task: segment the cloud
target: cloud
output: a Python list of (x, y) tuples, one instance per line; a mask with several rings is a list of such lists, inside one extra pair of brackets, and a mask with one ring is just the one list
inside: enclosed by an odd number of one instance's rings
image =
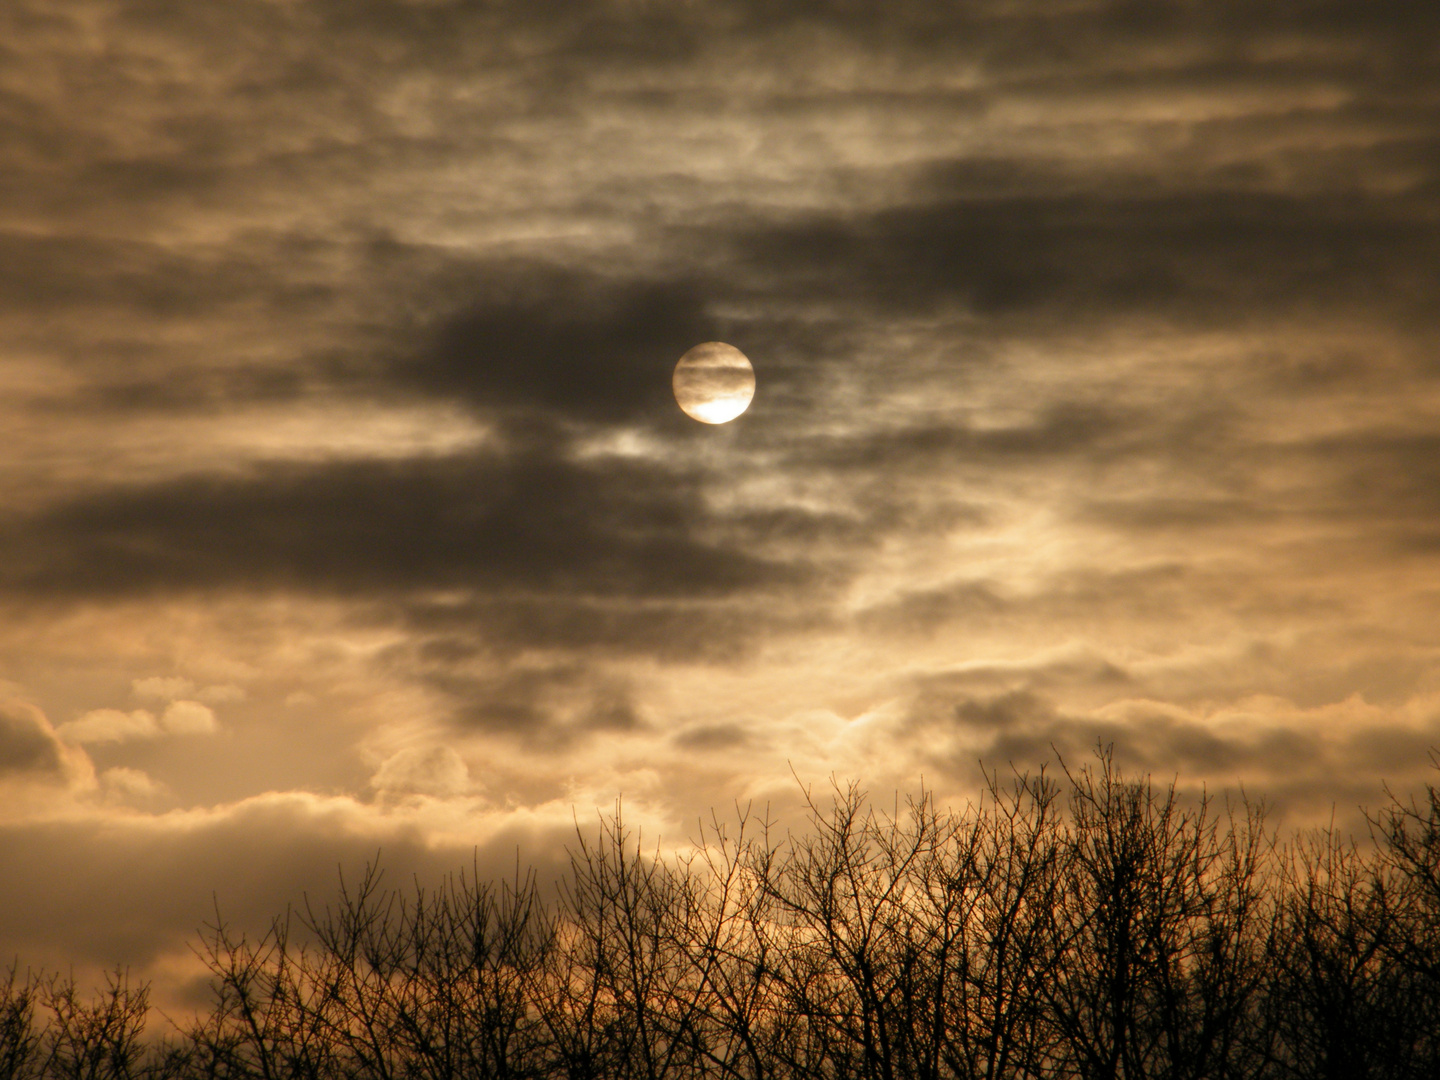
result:
[(209, 705), (226, 704), (245, 700), (248, 696), (246, 691), (243, 687), (233, 684), (227, 683), (207, 686), (199, 690), (195, 695), (197, 699)]
[(75, 720), (61, 724), (56, 733), (70, 743), (113, 743), (153, 739), (165, 734), (174, 735), (212, 734), (218, 730), (218, 723), (213, 712), (208, 706), (195, 701), (181, 700), (170, 702), (158, 718), (148, 710), (125, 711), (109, 708), (91, 710)]
[[(1061, 704), (1053, 693), (1024, 688), (966, 691), (956, 682), (928, 682), (897, 716), (896, 743), (913, 745), (921, 768), (947, 776), (963, 775), (978, 762), (989, 768), (1037, 769), (1059, 756), (1069, 765), (1082, 764), (1098, 746), (1112, 747), (1117, 765), (1130, 774), (1180, 778), (1186, 786), (1235, 791), (1241, 787), (1274, 803), (1277, 823), (1307, 824), (1344, 794), (1347, 826), (1360, 820), (1358, 806), (1381, 803), (1386, 795), (1379, 780), (1334, 785), (1327, 793), (1323, 777), (1336, 778), (1359, 765), (1363, 776), (1386, 776), (1401, 791), (1423, 780), (1428, 766), (1427, 750), (1440, 746), (1440, 720), (1401, 716), (1370, 704), (1358, 695), (1308, 708), (1282, 697), (1261, 695), (1222, 704), (1211, 701), (1193, 710), (1166, 700), (1112, 696), (1100, 707)], [(1052, 685), (1074, 697), (1072, 684), (1062, 681)]]
[(73, 743), (102, 743), (154, 738), (162, 732), (154, 714), (146, 710), (136, 710), (129, 712), (111, 708), (103, 708), (89, 711), (78, 718), (60, 725), (56, 732), (61, 738)]
[(415, 660), (424, 667), (458, 664), (480, 656), (513, 656), (539, 649), (581, 652), (592, 657), (651, 657), (658, 661), (722, 663), (740, 660), (773, 636), (812, 627), (829, 617), (817, 607), (800, 605), (795, 609), (774, 600), (757, 597), (758, 603), (735, 602), (724, 597), (653, 599), (638, 605), (621, 596), (584, 598), (564, 595), (479, 597), (463, 602), (406, 601), (381, 613), (382, 618), (395, 617), (413, 634)]
[(505, 458), (481, 454), (393, 463), (353, 463), (265, 468), (241, 479), (193, 478), (129, 490), (115, 489), (66, 503), (31, 519), (0, 526), (19, 554), (9, 574), (9, 588), (38, 593), (118, 596), (228, 587), (284, 588), (345, 595), (470, 586), (496, 590), (543, 589), (583, 595), (714, 596), (797, 581), (803, 569), (713, 544), (702, 535), (707, 514), (696, 479), (653, 462), (576, 463), (541, 454)]
[(42, 712), (26, 702), (13, 701), (0, 701), (0, 777), (22, 776), (60, 780), (65, 772), (65, 749)]
[(459, 398), (492, 410), (537, 410), (548, 416), (596, 422), (673, 420), (669, 376), (677, 360), (693, 343), (714, 339), (718, 332), (715, 321), (704, 313), (704, 290), (683, 281), (612, 280), (558, 269), (521, 266), (494, 267), (473, 284), (476, 295), (466, 310), (444, 317), (430, 335), (430, 345), (417, 357), (391, 368), (392, 378), (448, 400)]
[(211, 734), (220, 729), (214, 712), (206, 705), (196, 701), (178, 700), (170, 703), (166, 708), (160, 719), (160, 726), (166, 733), (180, 735)]
[(535, 865), (545, 888), (555, 881), (574, 825), (568, 806), (479, 814), (471, 803), (454, 812), (438, 803), (383, 809), (346, 799), (293, 794), (268, 795), (202, 811), (73, 817), (66, 820), (0, 824), (0, 863), (27, 868), (25, 873), (0, 875), (0, 900), (7, 950), (31, 964), (106, 966), (122, 960), (140, 970), (166, 955), (183, 954), (205, 923), (214, 921), (217, 905), (224, 920), (238, 930), (263, 933), (272, 918), (309, 895), (321, 909), (335, 896), (339, 872), (351, 881), (364, 865), (379, 858), (389, 884), (404, 890), (415, 877), (428, 886), (463, 868), (491, 881), (513, 873), (518, 851), (523, 865)]
[(195, 687), (194, 683), (188, 679), (177, 677), (152, 676), (142, 679), (137, 679), (132, 682), (133, 692), (139, 697), (170, 701), (193, 694)]
[(983, 317), (1043, 316), (1112, 321), (1119, 317), (1158, 312), (1204, 324), (1230, 323), (1252, 311), (1269, 318), (1321, 306), (1357, 317), (1373, 315), (1377, 305), (1411, 323), (1432, 323), (1431, 312), (1415, 289), (1416, 275), (1440, 253), (1440, 232), (1427, 220), (1410, 220), (1387, 200), (1231, 192), (1117, 194), (1098, 192), (940, 199), (857, 214), (853, 210), (799, 220), (751, 223), (732, 232), (731, 249), (745, 272), (790, 295), (840, 297), (878, 312), (915, 313), (957, 306)]
[(741, 724), (727, 723), (701, 725), (687, 729), (676, 734), (671, 738), (675, 745), (685, 750), (702, 753), (718, 750), (724, 750), (747, 746), (750, 741), (749, 732)]
[(104, 769), (98, 777), (101, 789), (108, 798), (119, 802), (147, 801), (152, 800), (166, 791), (165, 786), (154, 780), (142, 770), (120, 766)]
[(457, 752), (449, 747), (407, 747), (390, 756), (382, 763), (370, 780), (370, 786), (384, 796), (416, 794), (444, 797), (466, 794), (474, 788), (467, 765)]
[(648, 727), (636, 704), (634, 691), (625, 678), (607, 672), (603, 666), (569, 658), (507, 665), (497, 670), (473, 672), (444, 668), (428, 674), (427, 681), (452, 701), (451, 724), (461, 732), (513, 736), (531, 745), (555, 752), (574, 740), (608, 734), (636, 732)]

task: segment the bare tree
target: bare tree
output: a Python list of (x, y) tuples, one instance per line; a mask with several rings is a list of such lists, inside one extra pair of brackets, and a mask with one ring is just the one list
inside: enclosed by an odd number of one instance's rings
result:
[[(1426, 784), (1424, 798), (1403, 801), (1391, 792), (1390, 803), (1370, 820), (1377, 837), (1382, 871), (1391, 888), (1387, 896), (1394, 927), (1387, 944), (1391, 960), (1407, 968), (1427, 987), (1426, 994), (1433, 1002), (1440, 993), (1440, 788), (1433, 784)], [(1440, 755), (1432, 754), (1432, 762), (1440, 769)], [(1440, 1030), (1440, 1017), (1435, 1027)]]
[(51, 1014), (41, 1039), (41, 1075), (62, 1080), (130, 1080), (141, 1073), (144, 1054), (142, 1039), (148, 1012), (148, 986), (131, 987), (126, 972), (118, 970), (108, 975), (105, 988), (85, 999), (78, 990), (73, 977), (54, 976), (38, 984), (38, 1003)]
[(550, 1035), (552, 1050), (565, 1075), (576, 1078), (599, 1076), (660, 1080), (703, 1072), (700, 1032), (706, 985), (694, 962), (694, 943), (702, 931), (697, 894), (684, 866), (643, 855), (639, 837), (629, 833), (618, 805), (612, 816), (601, 820), (598, 839), (592, 842), (577, 828), (577, 839), (552, 925), (556, 945), (534, 986), (539, 1014)]
[(494, 885), (463, 875), (450, 877), (434, 892), (416, 884), (409, 894), (383, 889), (379, 871), (372, 865), (352, 892), (342, 885), (339, 904), (318, 913), (307, 905), (304, 925), (318, 943), (322, 957), (308, 966), (314, 999), (325, 1001), (328, 1041), (343, 1049), (348, 1074), (386, 1080), (399, 1076), (443, 1080), (459, 1077), (508, 1078), (535, 1075), (541, 1068), (535, 1045), (536, 1029), (526, 1007), (526, 982), (549, 948), (550, 938), (533, 873), (516, 872), (512, 881)]
[(257, 943), (231, 934), (220, 920), (206, 933), (202, 955), (212, 972), (216, 1006), (189, 1034), (208, 1076), (318, 1079), (336, 1075), (392, 1080), (396, 1078), (525, 1077), (543, 1072), (535, 1043), (538, 1029), (526, 1005), (530, 971), (541, 963), (550, 941), (533, 873), (496, 886), (460, 874), (432, 893), (416, 885), (411, 895), (385, 889), (379, 868), (371, 864), (353, 888), (342, 879), (337, 903), (317, 911), (308, 904), (298, 926), (312, 940), (308, 948), (292, 945), (292, 918), (279, 919)]
[(1330, 827), (1298, 838), (1289, 848), (1278, 887), (1283, 907), (1268, 1001), (1273, 1014), (1283, 1075), (1312, 1080), (1433, 1077), (1436, 1033), (1440, 1031), (1440, 1018), (1416, 971), (1394, 957), (1408, 954), (1404, 921), (1397, 919), (1396, 896), (1403, 896), (1410, 883), (1393, 874), (1382, 857), (1368, 853)]
[[(1018, 1029), (1008, 1004), (986, 1016), (978, 1001), (984, 979), (1010, 981), (1009, 960), (980, 946), (986, 902), (1002, 896), (985, 888), (997, 882), (1006, 845), (983, 814), (941, 812), (926, 792), (888, 814), (875, 811), (857, 786), (835, 787), (827, 810), (806, 793), (809, 833), (789, 838), (785, 846), (755, 848), (754, 874), (771, 905), (767, 936), (782, 1014), (791, 1020), (786, 1038), (775, 1042), (788, 1075), (802, 1076), (853, 1075), (878, 1078), (990, 1075), (976, 1070), (978, 1059), (988, 1053), (991, 1065), (1007, 1057)], [(976, 1032), (977, 1020), (989, 1023), (988, 1036)]]
[[(753, 818), (750, 808), (737, 808), (733, 831), (713, 814), (708, 825), (702, 823), (694, 849), (679, 858), (682, 908), (678, 923), (686, 929), (680, 940), (699, 994), (688, 1030), (700, 1073), (739, 1080), (760, 1080), (778, 1075), (783, 1053), (778, 1048), (789, 1044), (793, 1026), (783, 1006), (777, 971), (785, 932), (776, 924), (776, 907), (755, 867), (768, 865), (772, 824), (768, 817)], [(756, 859), (757, 849), (768, 854)]]
[(340, 1062), (332, 1017), (327, 1014), (337, 1003), (341, 973), (332, 966), (322, 974), (304, 951), (290, 946), (291, 917), (278, 918), (258, 941), (232, 933), (218, 913), (215, 923), (206, 927), (196, 951), (211, 973), (212, 1011), (197, 1020), (187, 1033), (198, 1074), (222, 1080), (273, 1080), (306, 1078), (313, 1080), (334, 1075)]
[(1002, 787), (996, 774), (987, 775), (989, 802), (981, 804), (963, 866), (957, 859), (950, 879), (964, 898), (958, 906), (963, 948), (944, 960), (955, 964), (960, 976), (944, 1052), (951, 1076), (989, 1080), (1037, 1075), (1050, 1053), (1053, 1034), (1041, 1004), (1061, 954), (1055, 950), (1055, 917), (1065, 852), (1058, 809), (1058, 789), (1042, 772), (1036, 776), (1016, 775), (1009, 789)]
[(35, 978), (27, 972), (22, 978), (19, 971), (19, 963), (17, 958), (0, 977), (0, 1076), (12, 1080), (28, 1080), (37, 1075), (40, 1034), (35, 1025), (35, 1015), (39, 988)]
[(1059, 1035), (1057, 1071), (1095, 1080), (1136, 1077), (1201, 1077), (1251, 1074), (1244, 1034), (1260, 993), (1265, 920), (1262, 902), (1266, 852), (1261, 810), (1247, 806), (1242, 818), (1229, 817), (1222, 836), (1207, 796), (1187, 810), (1172, 783), (1166, 790), (1119, 775), (1109, 749), (1100, 750), (1096, 764), (1067, 775), (1070, 781), (1070, 830), (1063, 887), (1058, 891), (1057, 950), (1063, 954), (1045, 985), (1049, 1019)]

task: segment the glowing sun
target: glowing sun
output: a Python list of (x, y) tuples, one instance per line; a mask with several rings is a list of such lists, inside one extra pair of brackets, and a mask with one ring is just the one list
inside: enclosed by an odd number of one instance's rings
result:
[(680, 359), (675, 369), (672, 382), (675, 397), (681, 409), (693, 419), (709, 424), (721, 424), (736, 418), (745, 411), (753, 399), (756, 383), (753, 367), (747, 357), (733, 346), (719, 342), (706, 342), (689, 349)]

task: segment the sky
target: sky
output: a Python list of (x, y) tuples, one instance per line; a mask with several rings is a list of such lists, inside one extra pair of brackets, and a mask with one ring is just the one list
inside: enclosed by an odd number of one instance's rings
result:
[[(1186, 788), (1264, 796), (1276, 827), (1342, 820), (1435, 777), (1427, 755), (1440, 735), (1440, 7), (1398, 2), (1289, 2), (558, 0), (9, 0), (0, 7), (0, 872), (0, 960), (90, 973), (121, 963), (172, 1003), (199, 995), (195, 931), (216, 916), (251, 928), (379, 855), (397, 883), (465, 866), (487, 877), (525, 862), (558, 874), (567, 841), (617, 801), (648, 844), (682, 846), (712, 809), (795, 805), (802, 785), (857, 780), (873, 792), (973, 798), (985, 769), (1029, 769), (1111, 743), (1123, 768)], [(675, 406), (670, 376), (681, 354), (707, 340), (741, 348), (757, 372), (753, 405), (728, 425), (697, 424)]]

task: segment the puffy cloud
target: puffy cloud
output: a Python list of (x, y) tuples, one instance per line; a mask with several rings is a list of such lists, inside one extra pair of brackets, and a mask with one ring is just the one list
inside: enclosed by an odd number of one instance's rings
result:
[(92, 709), (75, 720), (64, 723), (57, 730), (58, 736), (72, 743), (115, 743), (156, 738), (164, 734), (179, 735), (212, 734), (219, 728), (214, 712), (207, 706), (197, 701), (180, 700), (171, 702), (158, 718), (150, 711), (141, 709), (128, 712), (111, 708)]
[(102, 792), (109, 798), (123, 802), (152, 800), (164, 792), (165, 788), (142, 770), (120, 766), (103, 770), (98, 778)]
[(153, 676), (132, 680), (132, 691), (138, 698), (169, 702), (185, 699), (202, 702), (210, 706), (246, 700), (247, 694), (243, 687), (230, 683), (222, 683), (199, 687), (190, 679), (178, 676)]
[(60, 725), (57, 732), (61, 738), (73, 743), (104, 743), (153, 738), (161, 733), (161, 729), (154, 715), (146, 710), (136, 710), (129, 712), (111, 708), (102, 708), (89, 711), (78, 718)]
[(214, 713), (207, 705), (192, 700), (178, 700), (170, 703), (160, 718), (160, 726), (165, 732), (178, 735), (201, 734), (211, 734), (217, 731), (219, 726)]

